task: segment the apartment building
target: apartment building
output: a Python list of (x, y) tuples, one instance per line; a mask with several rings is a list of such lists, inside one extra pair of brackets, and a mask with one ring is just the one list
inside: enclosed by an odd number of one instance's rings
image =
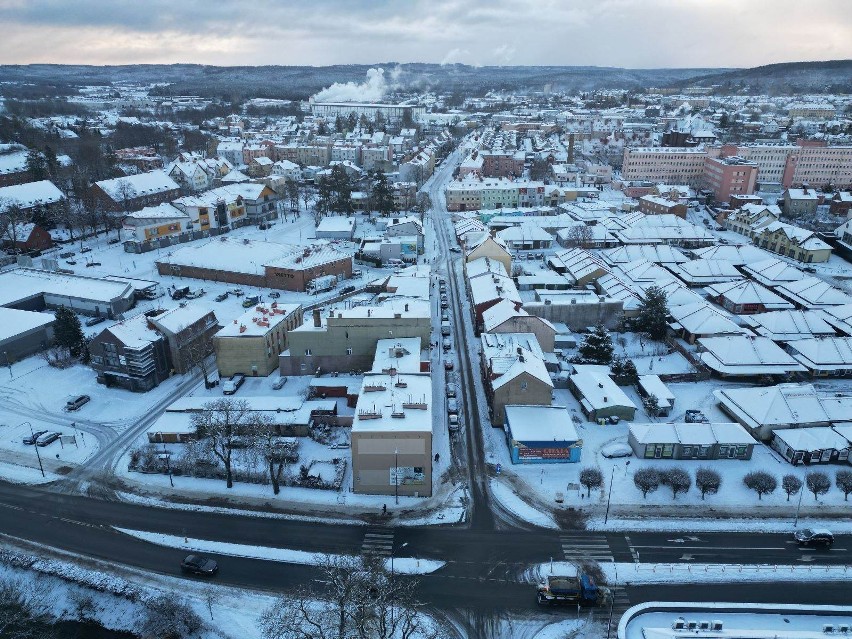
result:
[(830, 104), (811, 104), (805, 103), (803, 104), (793, 104), (788, 107), (788, 117), (795, 119), (799, 118), (806, 119), (832, 119), (836, 117), (836, 110), (834, 106)]
[(328, 166), (331, 160), (331, 146), (326, 144), (291, 143), (286, 145), (280, 145), (275, 147), (275, 161), (286, 160), (302, 166), (319, 166), (323, 167)]
[(500, 177), (513, 178), (522, 176), (524, 171), (525, 155), (523, 151), (484, 151), (481, 153), (482, 163), (481, 174), (485, 177)]
[(684, 219), (686, 218), (687, 208), (686, 204), (678, 201), (674, 201), (666, 197), (650, 195), (646, 195), (639, 198), (639, 210), (643, 213), (650, 215), (672, 214)]
[(162, 170), (157, 170), (145, 173), (98, 181), (91, 188), (92, 195), (106, 210), (116, 212), (124, 212), (140, 210), (146, 206), (151, 206), (170, 201), (180, 196), (180, 185), (171, 178)]
[(781, 211), (777, 205), (769, 205), (747, 204), (728, 215), (724, 222), (726, 228), (730, 230), (746, 236), (753, 240), (762, 232), (763, 228), (774, 222), (778, 221)]
[(255, 376), (268, 376), (278, 368), (280, 353), (287, 348), (287, 332), (295, 329), (302, 323), (303, 313), (301, 304), (280, 304), (273, 302), (269, 304), (259, 304), (219, 330), (213, 338), (218, 370), (221, 377), (226, 377), (239, 373)]
[(700, 188), (703, 184), (704, 162), (708, 152), (702, 148), (660, 147), (642, 147), (634, 148), (626, 147), (624, 153), (622, 171), (622, 178), (626, 181), (649, 181), (653, 183), (685, 184), (694, 188)]
[(762, 248), (803, 262), (810, 263), (826, 262), (830, 257), (832, 249), (830, 245), (819, 238), (815, 232), (782, 222), (777, 221), (771, 223), (762, 229), (755, 239), (755, 243)]
[(717, 202), (728, 202), (733, 195), (744, 195), (753, 194), (758, 176), (758, 164), (737, 156), (722, 157), (716, 158), (706, 157), (704, 163), (704, 184), (707, 189), (713, 192), (714, 197)]
[(137, 242), (143, 242), (179, 234), (187, 231), (193, 225), (190, 216), (171, 204), (165, 203), (154, 207), (146, 207), (139, 211), (133, 212), (124, 217), (122, 224), (122, 233), (124, 241)]
[(804, 139), (793, 145), (765, 145), (761, 144), (739, 145), (728, 144), (709, 149), (710, 154), (721, 157), (736, 156), (758, 164), (758, 179), (761, 184), (776, 183), (786, 188), (808, 184), (815, 187), (831, 186), (842, 189), (852, 186), (852, 146), (828, 146), (824, 143), (812, 144)]

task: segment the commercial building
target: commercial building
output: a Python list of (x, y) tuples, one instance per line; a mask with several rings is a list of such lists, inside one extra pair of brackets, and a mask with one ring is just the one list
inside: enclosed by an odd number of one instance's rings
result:
[(345, 118), (352, 114), (359, 118), (363, 115), (372, 121), (379, 117), (390, 123), (397, 123), (405, 121), (412, 123), (418, 121), (425, 113), (425, 107), (409, 104), (391, 104), (344, 102), (315, 102), (311, 99), (310, 106), (311, 113), (315, 116), (334, 120), (338, 115)]
[(637, 457), (641, 459), (708, 460), (731, 459), (747, 460), (751, 459), (756, 441), (740, 424), (732, 423), (655, 423), (651, 424), (630, 424), (628, 442)]
[(281, 375), (313, 375), (317, 370), (345, 372), (356, 370), (364, 371), (371, 368), (378, 341), (382, 339), (419, 338), (421, 345), (428, 345), (431, 339), (431, 307), (428, 300), (397, 298), (392, 298), (378, 305), (358, 306), (347, 309), (337, 309), (322, 313), (318, 310), (313, 310), (312, 319), (287, 333), (287, 350), (281, 354), (279, 361)]
[(547, 463), (576, 463), (581, 461), (582, 442), (566, 408), (562, 406), (544, 406), (510, 405), (505, 407), (505, 422), (504, 429), (512, 464)]
[(432, 430), (433, 426), (432, 403), (433, 393), (430, 375), (365, 375), (359, 396), (351, 431), (352, 485), (353, 492), (379, 495), (427, 497), (432, 495)]
[(754, 192), (758, 176), (758, 164), (737, 156), (720, 158), (706, 157), (704, 167), (704, 188), (713, 192), (714, 199), (718, 202), (728, 202), (732, 196), (741, 195), (749, 195)]
[(622, 178), (627, 181), (648, 181), (653, 183), (684, 184), (694, 188), (699, 188), (703, 185), (705, 159), (708, 153), (702, 148), (668, 147), (625, 147), (622, 169)]
[(53, 326), (55, 319), (54, 314), (26, 311), (0, 307), (0, 352), (3, 356), (0, 365), (10, 365), (14, 362), (34, 353), (41, 351), (48, 347), (53, 341)]
[(213, 338), (218, 370), (221, 377), (228, 377), (238, 373), (253, 376), (268, 376), (279, 368), (279, 354), (287, 348), (287, 333), (302, 323), (302, 306), (298, 304), (281, 304), (274, 302), (270, 304), (259, 304), (218, 331)]

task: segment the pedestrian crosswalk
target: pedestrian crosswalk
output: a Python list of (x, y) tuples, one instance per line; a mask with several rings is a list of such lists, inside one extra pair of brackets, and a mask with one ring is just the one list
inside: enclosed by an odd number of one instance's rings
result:
[(388, 557), (393, 554), (394, 531), (380, 528), (370, 528), (366, 533), (362, 545), (362, 554), (366, 556), (379, 556)]
[(559, 538), (564, 557), (567, 561), (594, 560), (600, 562), (610, 562), (614, 560), (609, 543), (604, 535), (579, 535), (561, 534)]

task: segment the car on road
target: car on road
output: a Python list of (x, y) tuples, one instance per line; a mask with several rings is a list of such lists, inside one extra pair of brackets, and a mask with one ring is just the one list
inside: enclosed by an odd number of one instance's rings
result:
[(442, 347), (445, 352), (450, 351), (452, 348), (452, 344), (450, 340), (446, 338), (442, 340)]
[(452, 361), (450, 360), (445, 360), (444, 363), (444, 367), (446, 371), (451, 371), (454, 369), (454, 365)]
[(446, 387), (446, 396), (449, 398), (455, 398), (457, 393), (457, 390), (454, 384), (448, 384)]
[(215, 297), (214, 299), (216, 302), (220, 302), (224, 301), (229, 297), (229, 293), (226, 291)]
[(85, 321), (85, 325), (88, 327), (94, 326), (105, 321), (107, 317), (103, 316), (97, 316), (89, 318)]
[(205, 556), (192, 554), (187, 556), (180, 564), (182, 572), (202, 576), (214, 576), (218, 571), (218, 565), (216, 561)]
[(47, 430), (38, 430), (40, 431), (35, 431), (30, 435), (23, 438), (22, 443), (25, 445), (33, 445), (37, 442), (38, 438), (47, 433)]
[(272, 384), (272, 388), (275, 390), (279, 390), (287, 383), (287, 379), (289, 379), (285, 376), (281, 376)]
[(814, 546), (822, 546), (830, 549), (834, 541), (834, 537), (832, 533), (826, 529), (807, 528), (794, 533), (794, 538), (798, 545), (807, 547)]
[(227, 395), (231, 395), (235, 393), (245, 381), (245, 375), (241, 374), (235, 374), (222, 383), (223, 394)]
[(454, 245), (450, 247), (450, 251), (454, 253), (461, 253), (462, 251), (460, 247)]
[(601, 452), (602, 456), (606, 458), (619, 458), (632, 456), (633, 451), (629, 444), (620, 442), (613, 442), (602, 447)]
[(56, 441), (60, 437), (60, 433), (56, 432), (47, 432), (38, 437), (35, 443), (40, 447), (44, 447)]
[(87, 395), (81, 395), (67, 401), (65, 408), (66, 411), (75, 411), (77, 410), (90, 401), (90, 397)]

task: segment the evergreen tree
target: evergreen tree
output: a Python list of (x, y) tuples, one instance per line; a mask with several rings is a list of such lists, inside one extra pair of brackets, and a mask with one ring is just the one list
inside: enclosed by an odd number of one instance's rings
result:
[(376, 170), (370, 177), (370, 182), (371, 186), (370, 197), (372, 209), (377, 211), (380, 216), (388, 216), (397, 211), (396, 205), (394, 201), (392, 189), (386, 176), (383, 172)]
[(80, 321), (76, 314), (65, 306), (61, 306), (55, 311), (54, 340), (56, 345), (68, 349), (70, 355), (75, 356), (79, 355), (85, 340)]
[(330, 210), (335, 213), (345, 214), (349, 215), (354, 211), (351, 198), (352, 187), (350, 179), (344, 168), (340, 165), (335, 165), (332, 169), (330, 178), (331, 182), (331, 192)]
[(602, 324), (598, 324), (592, 333), (588, 334), (579, 348), (579, 353), (584, 362), (603, 365), (608, 365), (612, 360), (614, 348), (610, 334)]
[(40, 152), (35, 149), (30, 149), (26, 158), (26, 167), (30, 174), (33, 181), (38, 181), (46, 179), (47, 175), (47, 165), (45, 159)]
[(651, 339), (660, 340), (665, 337), (668, 327), (667, 323), (668, 309), (666, 292), (656, 286), (650, 286), (646, 291), (641, 303), (636, 321), (637, 328), (648, 335)]
[(335, 131), (338, 133), (345, 133), (345, 124), (343, 118), (338, 113), (335, 120)]
[(47, 178), (54, 180), (58, 177), (58, 173), (59, 165), (56, 153), (52, 147), (47, 144), (44, 148), (44, 159)]

